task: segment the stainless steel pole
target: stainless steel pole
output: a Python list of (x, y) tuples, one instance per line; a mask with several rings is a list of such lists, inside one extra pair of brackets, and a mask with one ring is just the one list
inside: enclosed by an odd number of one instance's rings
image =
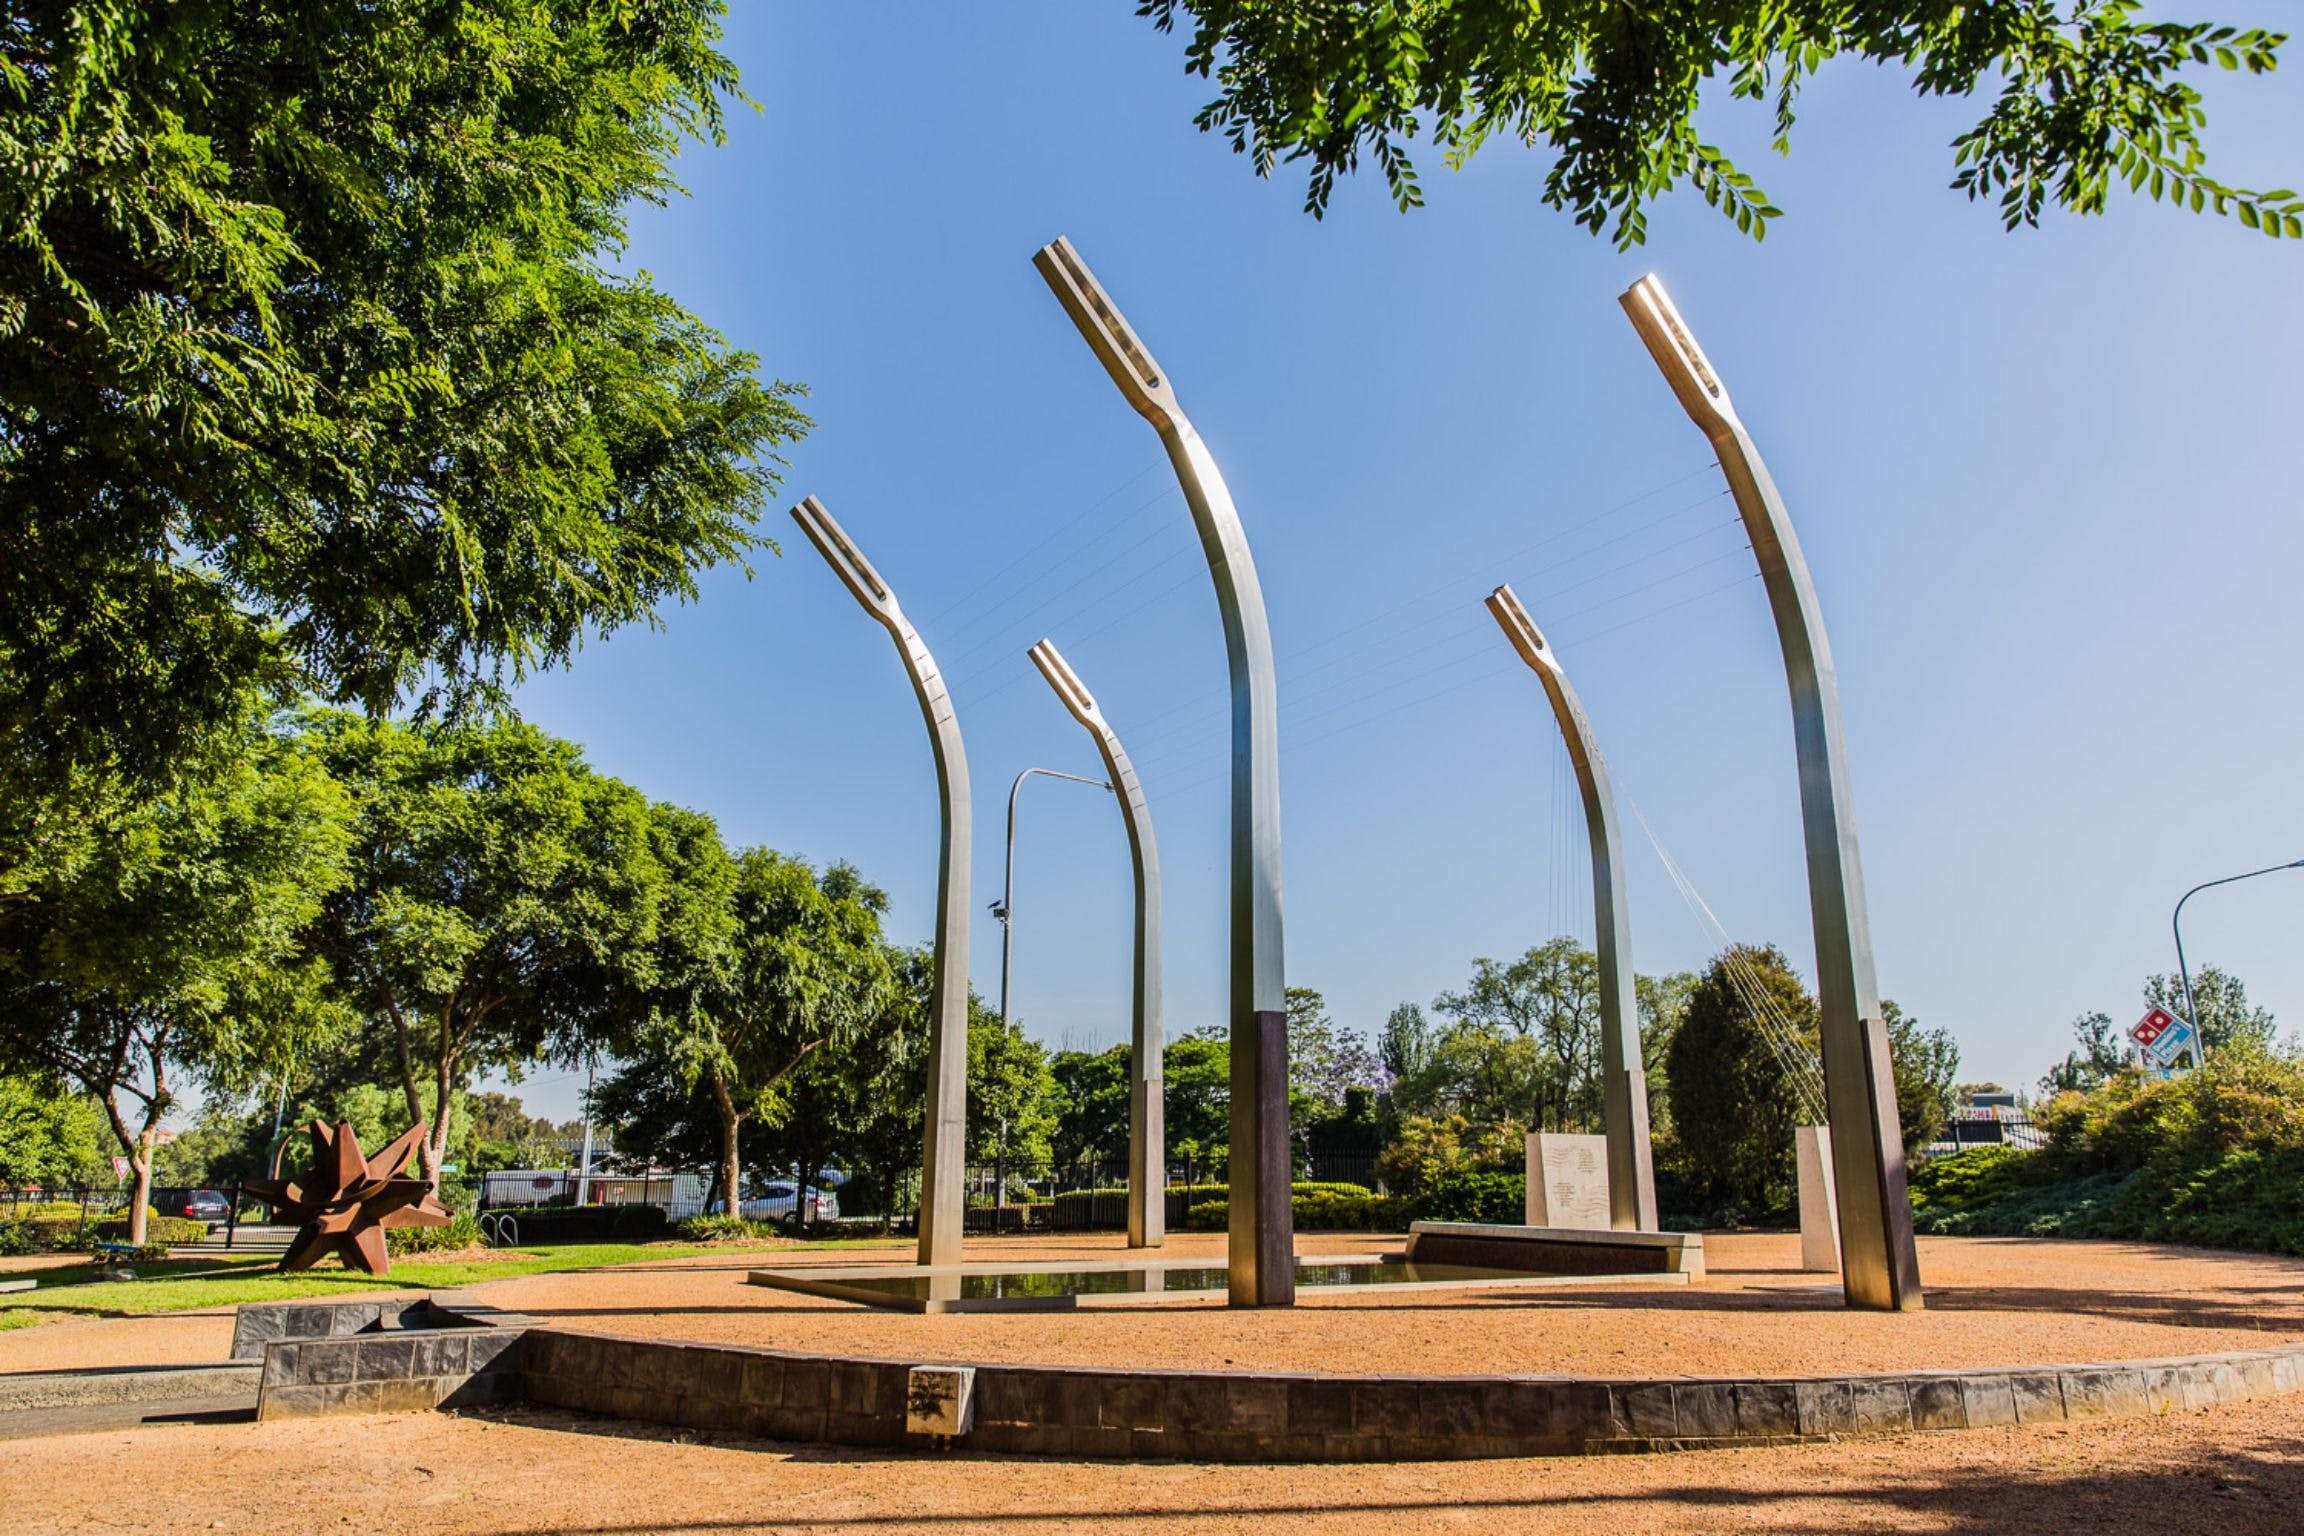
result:
[(1590, 724), (1556, 657), (1510, 586), (1502, 585), (1486, 599), (1486, 605), (1521, 658), (1538, 674), (1550, 702), (1580, 786), (1593, 870), (1595, 932), (1602, 1020), (1603, 1111), (1608, 1153), (1611, 1221), (1614, 1228), (1655, 1231), (1659, 1223), (1635, 977), (1629, 938), (1628, 892), (1608, 771), (1594, 741)]
[(952, 702), (933, 657), (902, 610), (893, 592), (819, 501), (811, 496), (792, 509), (792, 515), (858, 602), (892, 634), (911, 680), (928, 730), (938, 776), (942, 810), (931, 1010), (931, 1026), (917, 1255), (922, 1265), (957, 1264), (962, 1251), (968, 989), (969, 877), (972, 844), (969, 784), (965, 753)]
[(1157, 850), (1145, 795), (1128, 755), (1094, 699), (1050, 641), (1044, 638), (1027, 653), (1067, 710), (1092, 735), (1121, 806), (1130, 847), (1135, 887), (1127, 1221), (1129, 1247), (1157, 1247), (1164, 1243), (1165, 1203), (1164, 1090), (1159, 868)]
[(991, 909), (1002, 925), (1002, 958), (1000, 1000), (1000, 1014), (1003, 1024), (1010, 1022), (1011, 958), (1017, 795), (1028, 777), (1039, 775), (1087, 784), (1109, 791), (1113, 786), (1102, 781), (1043, 768), (1025, 768), (1013, 781), (1008, 803), (1003, 893), (1000, 902)]
[(1224, 627), (1232, 696), (1230, 1136), (1228, 1291), (1233, 1306), (1292, 1306), (1295, 1294), (1286, 1007), (1282, 935), (1276, 688), (1268, 621), (1247, 539), (1224, 479), (1162, 372), (1068, 240), (1061, 238), (1037, 252), (1033, 262), (1127, 401), (1157, 430), (1191, 509), (1213, 580)]
[(1845, 1294), (1849, 1305), (1874, 1310), (1917, 1310), (1923, 1305), (1887, 1032), (1879, 1004), (1835, 675), (1818, 599), (1782, 498), (1722, 383), (1656, 277), (1650, 274), (1629, 288), (1620, 301), (1682, 406), (1714, 446), (1744, 523), (1774, 614), (1791, 697), (1816, 954), (1821, 1043), (1827, 1082)]
[(2181, 896), (2172, 913), (2172, 928), (2178, 960), (2187, 1021), (2192, 1030), (2191, 1052), (2194, 1068), (2204, 1064), (2204, 1042), (2203, 1027), (2198, 1015), (2181, 936), (2180, 920), (2185, 904), (2200, 891), (2290, 869), (2304, 869), (2304, 859), (2202, 883), (2188, 890)]

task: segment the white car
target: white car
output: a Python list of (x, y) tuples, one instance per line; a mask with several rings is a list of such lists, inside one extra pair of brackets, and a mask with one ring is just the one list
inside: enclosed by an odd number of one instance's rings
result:
[[(739, 1214), (748, 1221), (790, 1221), (798, 1208), (798, 1188), (791, 1182), (776, 1181), (759, 1187), (739, 1202)], [(810, 1221), (830, 1221), (839, 1219), (838, 1197), (834, 1191), (810, 1186), (807, 1197), (807, 1214)], [(722, 1214), (725, 1208), (725, 1201), (715, 1199), (708, 1208), (709, 1214)]]

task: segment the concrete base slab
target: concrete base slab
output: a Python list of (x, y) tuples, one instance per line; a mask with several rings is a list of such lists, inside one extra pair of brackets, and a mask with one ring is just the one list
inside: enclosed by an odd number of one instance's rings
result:
[(255, 1392), (144, 1402), (88, 1403), (0, 1414), (0, 1441), (75, 1434), (108, 1432), (161, 1424), (222, 1424), (253, 1423), (256, 1418)]

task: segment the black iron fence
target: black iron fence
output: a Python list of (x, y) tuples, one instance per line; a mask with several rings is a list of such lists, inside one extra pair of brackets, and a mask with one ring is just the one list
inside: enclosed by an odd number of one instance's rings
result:
[(1935, 1139), (1921, 1148), (1918, 1155), (1922, 1157), (1940, 1156), (1984, 1146), (2004, 1146), (2023, 1151), (2037, 1150), (2046, 1144), (2047, 1133), (2028, 1118), (2014, 1117), (1992, 1118), (1955, 1117), (1944, 1123)]

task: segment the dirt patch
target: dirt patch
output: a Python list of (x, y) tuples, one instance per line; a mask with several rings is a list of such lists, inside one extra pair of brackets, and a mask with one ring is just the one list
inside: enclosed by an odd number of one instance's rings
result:
[(1325, 1467), (1099, 1463), (960, 1455), (901, 1457), (640, 1429), (531, 1409), (474, 1419), (427, 1413), (238, 1426), (179, 1425), (11, 1443), (5, 1527), (14, 1535), (108, 1530), (407, 1536), (508, 1536), (533, 1532), (726, 1536), (758, 1532), (877, 1536), (927, 1531), (1056, 1536), (1085, 1531), (1403, 1536), (1424, 1532), (1511, 1532), (1518, 1536), (1702, 1536), (1722, 1532), (2078, 1533), (2215, 1531), (2216, 1536), (2293, 1536), (2304, 1524), (2304, 1402), (2280, 1398), (2201, 1414), (1779, 1448), (1579, 1459)]

